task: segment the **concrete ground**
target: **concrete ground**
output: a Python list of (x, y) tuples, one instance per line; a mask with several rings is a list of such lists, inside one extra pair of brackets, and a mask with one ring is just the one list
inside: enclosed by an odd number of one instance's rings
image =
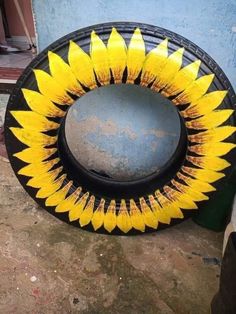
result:
[(220, 270), (220, 264), (223, 234), (210, 231), (202, 228), (189, 220), (181, 224), (158, 233), (133, 237), (120, 237), (99, 235), (80, 230), (61, 222), (39, 207), (24, 191), (15, 177), (8, 162), (0, 159), (0, 208), (1, 212), (0, 227), (0, 313), (7, 314), (13, 314), (90, 313), (104, 313), (167, 314), (176, 313), (181, 314), (194, 313), (199, 314), (209, 313), (210, 301), (217, 290)]
[[(0, 227), (0, 314), (65, 314), (69, 313), (110, 314), (160, 314), (200, 314), (209, 313), (211, 299), (218, 289), (223, 234), (210, 231), (202, 228), (189, 220), (179, 225), (160, 232), (147, 235), (132, 237), (119, 237), (99, 235), (80, 230), (61, 222), (39, 207), (25, 192), (15, 177), (7, 159), (0, 157), (0, 208), (1, 212)], [(0, 126), (1, 126), (8, 96), (0, 94)]]
[(7, 94), (0, 94), (0, 128), (3, 125), (5, 112), (7, 103), (9, 98), (9, 95)]

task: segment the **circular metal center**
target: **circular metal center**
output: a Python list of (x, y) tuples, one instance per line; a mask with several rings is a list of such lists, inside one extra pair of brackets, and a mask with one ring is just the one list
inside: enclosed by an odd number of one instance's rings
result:
[(68, 112), (65, 123), (65, 131), (67, 144), (71, 152), (79, 163), (85, 168), (102, 176), (124, 181), (135, 180), (151, 174), (160, 172), (172, 157), (178, 145), (181, 131), (181, 126), (178, 112), (171, 102), (158, 93), (151, 91), (150, 89), (134, 85), (120, 84), (122, 85), (110, 85), (93, 90), (75, 102)]

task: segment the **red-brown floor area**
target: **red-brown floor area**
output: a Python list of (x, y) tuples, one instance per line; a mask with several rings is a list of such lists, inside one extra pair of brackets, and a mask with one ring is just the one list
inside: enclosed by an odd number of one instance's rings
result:
[(17, 68), (1, 67), (0, 68), (0, 79), (5, 80), (3, 79), (8, 80), (17, 80), (21, 74), (23, 70), (24, 69)]

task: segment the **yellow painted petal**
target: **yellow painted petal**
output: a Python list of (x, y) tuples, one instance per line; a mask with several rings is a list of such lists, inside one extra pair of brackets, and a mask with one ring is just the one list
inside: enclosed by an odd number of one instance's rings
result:
[(47, 206), (56, 206), (65, 199), (67, 194), (73, 183), (73, 181), (69, 181), (64, 187), (55, 192), (55, 193), (51, 195), (46, 199), (45, 204)]
[(58, 104), (64, 105), (68, 105), (73, 103), (73, 99), (69, 96), (64, 88), (51, 76), (47, 73), (42, 70), (36, 69), (35, 68), (34, 72), (38, 87), (39, 90), (41, 94), (42, 94), (48, 98), (52, 101)]
[[(70, 206), (69, 215), (69, 221), (74, 221), (79, 219), (84, 209), (86, 203), (89, 196), (89, 192), (86, 192), (72, 207), (72, 209)], [(78, 196), (76, 195), (75, 195), (76, 197)], [(70, 205), (69, 203), (68, 205)]]
[(224, 99), (227, 93), (227, 91), (215, 91), (206, 94), (197, 100), (197, 101), (190, 104), (185, 111), (181, 111), (181, 115), (185, 117), (195, 118), (196, 117), (207, 114), (211, 112), (215, 109), (220, 106), (220, 105)]
[(194, 165), (204, 169), (208, 169), (216, 171), (220, 171), (230, 166), (230, 163), (223, 159), (218, 157), (212, 156), (209, 157), (209, 156), (200, 157), (190, 156), (189, 155), (185, 158), (189, 161)]
[(111, 34), (108, 40), (107, 49), (109, 58), (109, 62), (113, 77), (116, 84), (121, 83), (122, 81), (123, 73), (125, 69), (126, 65), (127, 57), (127, 48), (124, 39), (117, 31), (113, 26)]
[(176, 187), (180, 192), (185, 193), (191, 197), (193, 201), (200, 201), (207, 200), (210, 198), (204, 194), (203, 193), (191, 188), (190, 186), (181, 184), (181, 183), (173, 179), (171, 182), (172, 183), (174, 187)]
[(195, 145), (190, 146), (188, 147), (189, 151), (193, 152), (199, 155), (213, 156), (218, 156), (218, 157), (222, 156), (226, 154), (236, 147), (236, 145), (232, 143), (220, 142), (218, 143), (206, 143)]
[(151, 209), (147, 204), (144, 198), (140, 198), (140, 203), (142, 214), (142, 215), (145, 225), (154, 229), (157, 229), (158, 223), (157, 217), (154, 214)]
[(30, 164), (22, 168), (18, 171), (18, 174), (21, 175), (32, 177), (48, 172), (52, 167), (58, 163), (60, 159), (59, 158), (55, 158), (48, 161), (43, 162), (34, 160), (33, 163)]
[(184, 193), (184, 194), (176, 190), (171, 188), (167, 185), (166, 184), (163, 188), (164, 191), (166, 196), (171, 200), (177, 204), (177, 206), (183, 209), (196, 209), (198, 208), (196, 204), (195, 205), (195, 200), (189, 195)]
[(108, 52), (106, 47), (104, 43), (95, 32), (96, 31), (92, 31), (91, 36), (90, 50), (90, 54), (91, 58), (97, 78), (101, 85), (107, 85), (110, 83), (111, 75), (110, 77), (109, 59)]
[(50, 72), (52, 76), (63, 88), (72, 93), (78, 96), (82, 96), (85, 92), (77, 80), (69, 65), (58, 55), (57, 54), (52, 52), (53, 51), (49, 51), (48, 54), (49, 66)]
[(201, 77), (193, 82), (189, 87), (174, 99), (173, 98), (173, 102), (177, 105), (178, 105), (195, 102), (199, 99), (206, 93), (212, 82), (214, 78), (214, 74), (210, 74)]
[(18, 140), (30, 147), (46, 146), (54, 144), (57, 140), (57, 136), (49, 136), (45, 134), (32, 130), (24, 129), (22, 128), (10, 127), (11, 132), (13, 133)]
[(151, 85), (151, 90), (158, 91), (163, 88), (173, 80), (173, 79), (180, 69), (182, 64), (182, 60), (184, 51), (184, 48), (180, 48), (169, 56), (164, 67), (157, 77), (152, 86)]
[(55, 209), (55, 212), (65, 212), (69, 211), (73, 209), (78, 198), (83, 188), (79, 187), (71, 194), (66, 198), (59, 203)]
[(11, 114), (21, 126), (25, 129), (33, 130), (38, 131), (47, 131), (59, 128), (59, 124), (49, 120), (43, 116), (35, 112), (29, 111), (10, 111)]
[(27, 103), (27, 104), (31, 110), (40, 114), (44, 116), (51, 117), (63, 117), (65, 114), (65, 112), (61, 110), (50, 101), (50, 99), (43, 95), (35, 91), (23, 88), (22, 91), (24, 97)]
[(128, 47), (127, 56), (127, 79), (126, 83), (131, 83), (131, 85), (138, 76), (142, 68), (145, 58), (145, 45), (141, 32), (139, 28), (136, 28), (132, 36)]
[(117, 223), (116, 210), (116, 204), (115, 200), (111, 200), (110, 205), (109, 205), (107, 210), (105, 214), (104, 221), (104, 227), (107, 231), (111, 233), (114, 229), (115, 228)]
[[(180, 210), (180, 206), (183, 209), (185, 204), (183, 204), (179, 201), (172, 200), (168, 198), (162, 193), (158, 190), (155, 193), (156, 196), (158, 201), (165, 212), (172, 218), (182, 218), (184, 217), (182, 211)], [(181, 206), (182, 204), (183, 206), (183, 207)]]
[(178, 172), (176, 176), (188, 185), (194, 190), (205, 193), (214, 191), (216, 190), (213, 186), (206, 182), (204, 182), (200, 180), (191, 178), (191, 177), (185, 175), (180, 172)]
[(37, 175), (30, 179), (29, 180), (26, 185), (34, 188), (40, 188), (44, 186), (45, 184), (49, 184), (53, 182), (62, 170), (63, 168), (62, 166), (48, 172), (42, 173)]
[(198, 133), (193, 135), (189, 135), (188, 138), (190, 141), (191, 142), (197, 143), (218, 142), (222, 141), (226, 139), (230, 136), (236, 131), (236, 127), (230, 126), (222, 126), (217, 128), (206, 130), (208, 131), (200, 132)]
[(144, 232), (145, 230), (145, 225), (141, 211), (140, 211), (135, 202), (132, 198), (130, 201), (130, 215), (131, 223), (134, 229), (139, 230), (139, 231)]
[(157, 76), (159, 75), (166, 63), (168, 55), (168, 39), (165, 39), (155, 48), (150, 51), (146, 56), (142, 70), (141, 80), (140, 84), (143, 86), (147, 86), (156, 79)]
[(170, 220), (170, 215), (163, 209), (155, 199), (153, 195), (149, 195), (149, 200), (151, 207), (151, 208), (153, 212), (157, 218), (159, 222), (167, 224), (170, 224), (171, 218)]
[(50, 148), (34, 147), (30, 147), (32, 148), (27, 148), (17, 153), (13, 154), (13, 156), (27, 163), (39, 162), (43, 161), (47, 159), (54, 154), (57, 150), (56, 148)]
[(89, 200), (87, 204), (82, 212), (80, 216), (80, 218), (79, 222), (81, 227), (82, 227), (89, 224), (90, 223), (93, 216), (94, 206), (95, 201), (95, 197), (92, 195)]
[(85, 53), (77, 44), (72, 41), (70, 41), (68, 56), (68, 60), (71, 68), (77, 79), (85, 86), (91, 89), (93, 89), (97, 87), (97, 85), (93, 69), (93, 65), (91, 59), (88, 54)]
[(132, 228), (132, 225), (130, 216), (127, 209), (125, 200), (122, 199), (121, 202), (120, 207), (117, 218), (117, 225), (120, 230), (125, 233), (129, 232)]
[(183, 68), (178, 72), (177, 73), (172, 80), (164, 89), (161, 93), (165, 96), (167, 97), (176, 95), (186, 89), (197, 77), (199, 69), (201, 62), (200, 60), (196, 60), (196, 61), (188, 65)]
[(201, 169), (189, 167), (183, 166), (181, 169), (186, 173), (191, 176), (202, 181), (210, 183), (214, 182), (225, 176), (225, 175), (226, 174), (222, 173), (207, 169)]
[(214, 128), (220, 125), (224, 122), (231, 116), (234, 111), (234, 110), (229, 109), (225, 109), (223, 110), (219, 110), (211, 112), (199, 118), (189, 121), (186, 122), (186, 126), (189, 128), (198, 130), (203, 129), (209, 129)]
[(103, 199), (102, 198), (99, 205), (93, 214), (91, 222), (92, 222), (93, 227), (95, 231), (101, 227), (103, 225), (104, 221), (104, 212), (105, 200)]
[(46, 184), (37, 192), (36, 197), (39, 198), (45, 198), (49, 197), (49, 196), (57, 191), (62, 186), (64, 179), (65, 181), (66, 175), (66, 174), (61, 175), (58, 179), (51, 183), (47, 184)]

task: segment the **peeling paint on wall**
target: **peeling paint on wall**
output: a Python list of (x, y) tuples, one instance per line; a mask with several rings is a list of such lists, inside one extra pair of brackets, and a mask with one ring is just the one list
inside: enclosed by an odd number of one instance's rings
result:
[(141, 177), (159, 170), (173, 154), (177, 146), (180, 130), (180, 124), (178, 114), (172, 104), (161, 96), (145, 88), (130, 85), (121, 85), (119, 86), (109, 86), (103, 87), (87, 94), (83, 97), (72, 107), (67, 116), (66, 125), (66, 135), (69, 147), (80, 163), (87, 168), (117, 179), (131, 179)]

